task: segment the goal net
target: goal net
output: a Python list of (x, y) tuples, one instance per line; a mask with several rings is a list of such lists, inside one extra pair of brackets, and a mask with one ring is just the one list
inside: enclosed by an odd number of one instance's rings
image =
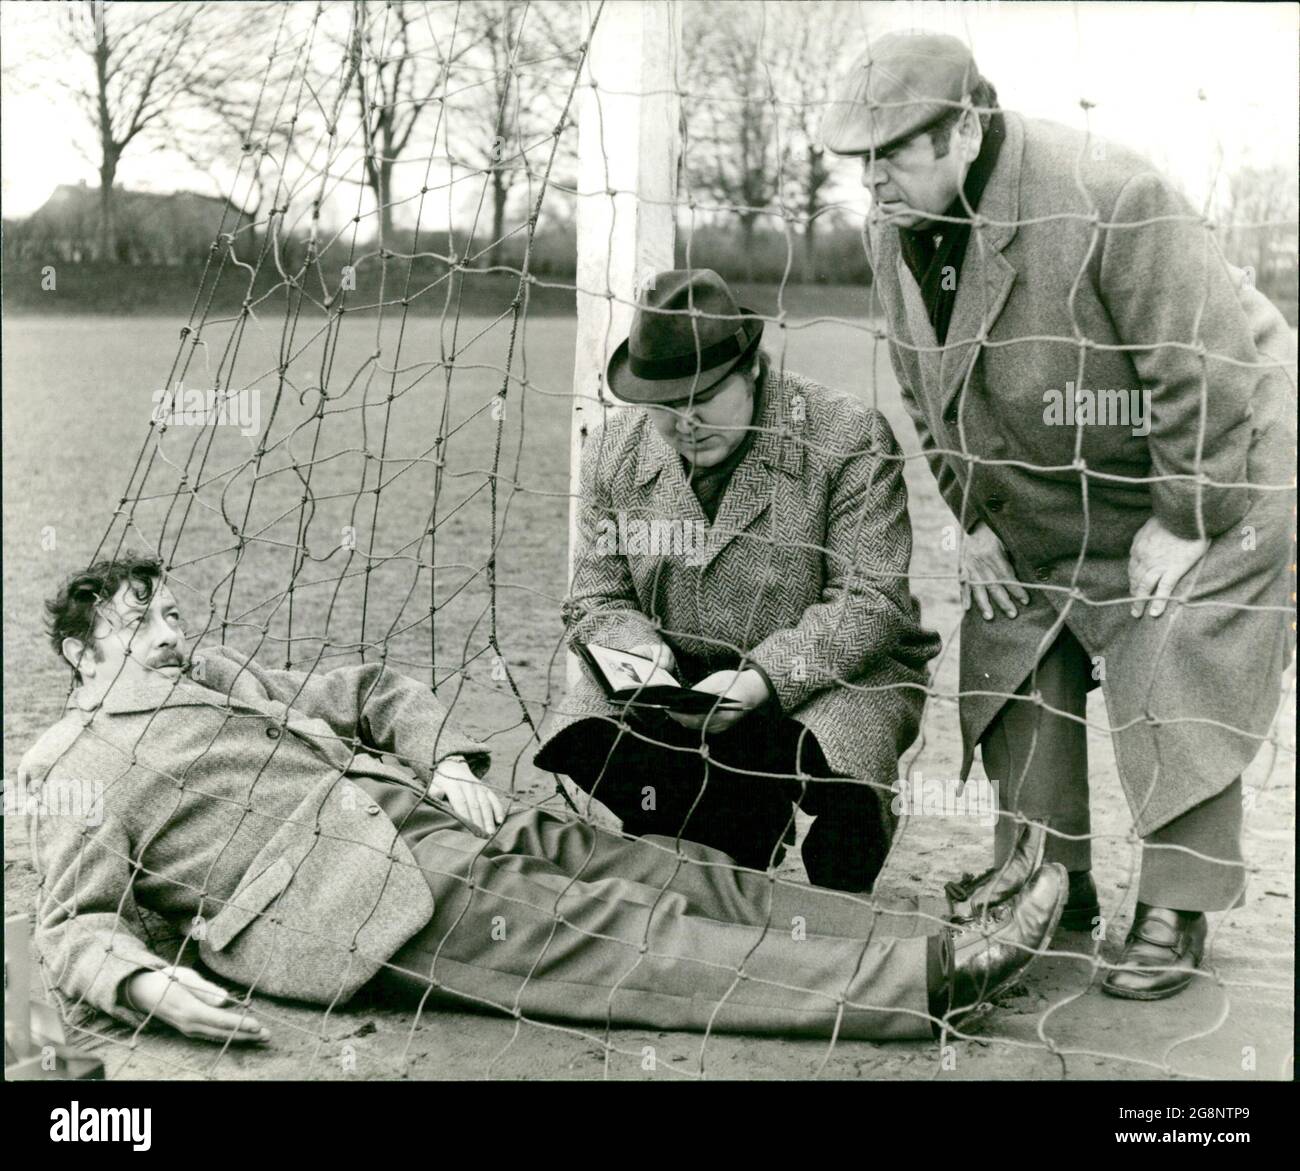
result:
[[(942, 896), (944, 880), (988, 866), (996, 801), (979, 763), (963, 785), (959, 701), (980, 690), (958, 672), (962, 555), (971, 525), (941, 495), (898, 386), (914, 362), (949, 362), (943, 344), (898, 343), (865, 250), (860, 160), (836, 160), (819, 139), (832, 82), (879, 28), (878, 5), (684, 4), (486, 0), (280, 6), (256, 85), (239, 95), (245, 142), (229, 169), (228, 208), (178, 326), (171, 363), (137, 399), (141, 440), (125, 485), (101, 485), (106, 524), (92, 561), (135, 550), (160, 557), (194, 652), (225, 645), (265, 668), (318, 679), (338, 668), (374, 664), (431, 688), (454, 725), (472, 730), (492, 753), (490, 779), (512, 815), (534, 808), (620, 832), (600, 797), (532, 761), (583, 668), (565, 639), (570, 579), (582, 550), (582, 454), (623, 407), (607, 386), (606, 366), (659, 272), (714, 268), (761, 318), (772, 379), (794, 372), (855, 396), (889, 420), (908, 489), (912, 549), (909, 589), (944, 646), (928, 667), (920, 723), (885, 797), (900, 820), (876, 892), (843, 896), (867, 903), (891, 893)], [(1246, 934), (1227, 928), (1193, 988), (1207, 990), (1179, 1031), (1133, 1045), (1091, 1005), (1118, 955), (1138, 887), (1142, 843), (1121, 790), (1107, 709), (1094, 692), (1086, 714), (1095, 820), (1089, 832), (1102, 899), (1091, 929), (1059, 939), (979, 1026), (941, 1021), (908, 1076), (937, 1077), (993, 1048), (987, 1076), (1150, 1076), (1157, 1072), (1282, 1077), (1287, 1057), (1255, 1033), (1288, 986), (1287, 958), (1252, 974)], [(519, 1072), (509, 1058), (541, 1039), (578, 1045), (595, 1072), (648, 1071), (675, 1079), (710, 1076), (726, 1037), (709, 1027), (669, 1062), (653, 1034), (620, 1027), (617, 989), (577, 1023), (468, 995), (464, 1007), (502, 1009), (508, 1019), (472, 1017), (442, 1003), (301, 1005), (267, 996), (255, 985), (233, 989), (300, 1059), (302, 1077)], [(1253, 899), (1293, 890), (1294, 758), (1290, 675), (1278, 720), (1252, 736), (1258, 754), (1245, 773), (1243, 840)], [(151, 1025), (108, 1021), (82, 996), (59, 995), (73, 1038), (103, 1055), (110, 1076), (245, 1076), (231, 1045), (177, 1044)], [(1295, 245), (1295, 206), (1252, 212), (1243, 193), (1220, 241), (1229, 259), (1277, 301), (1287, 299), (1275, 260)], [(119, 921), (169, 964), (194, 965), (204, 917), (177, 922), (123, 896)], [(794, 1077), (839, 1070), (864, 1044), (831, 1034), (792, 1055), (776, 1044), (747, 1052), (766, 1071)], [(813, 822), (794, 806), (772, 884), (805, 883), (799, 848)], [(1289, 664), (1294, 615), (1275, 600), (1241, 597), (1214, 605), (1268, 611), (1276, 621), (1277, 661)], [(1006, 468), (956, 431), (938, 454)], [(167, 865), (140, 840), (127, 861), (157, 884)], [(1054, 588), (1086, 590), (1083, 549)], [(445, 1038), (462, 1026), (491, 1049), (473, 1054)], [(1292, 474), (1248, 487), (1263, 495), (1292, 491)], [(1080, 335), (1016, 340), (1067, 345), (1091, 361)], [(1069, 461), (1042, 474), (1097, 485)], [(1223, 723), (1209, 694), (1203, 709), (1172, 718)], [(465, 915), (494, 925), (469, 883)], [(792, 922), (771, 918), (754, 933), (791, 934)], [(555, 928), (567, 927), (564, 886), (556, 887)], [(127, 759), (104, 793), (134, 777)], [(1230, 651), (1206, 642), (1203, 663)], [(1220, 1028), (1230, 1045), (1199, 1044)], [(981, 224), (967, 256), (987, 247)], [(738, 658), (754, 648), (724, 636)], [(1073, 124), (1089, 131), (1088, 102)], [(1015, 684), (990, 689), (1014, 701)]]

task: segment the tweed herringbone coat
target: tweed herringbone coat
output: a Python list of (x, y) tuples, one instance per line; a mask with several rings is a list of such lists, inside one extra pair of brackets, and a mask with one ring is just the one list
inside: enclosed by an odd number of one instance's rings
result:
[[(345, 1002), (434, 912), (429, 883), (386, 815), (350, 777), (371, 776), (410, 785), (414, 774), (426, 784), (438, 759), (461, 753), (481, 777), (490, 763), (486, 748), (458, 729), (428, 687), (375, 664), (339, 668), (316, 675), (267, 668), (228, 647), (214, 647), (195, 654), (189, 680), (153, 675), (114, 683), (96, 709), (85, 711), (76, 703), (24, 756), (18, 773), (34, 804), (34, 845), (42, 882), (33, 942), (48, 979), (72, 1007), (88, 1005), (136, 1027), (146, 1018), (119, 1001), (120, 984), (136, 972), (201, 960), (213, 971), (258, 992), (327, 1004)], [(160, 929), (168, 947), (153, 942)]]
[[(924, 630), (908, 581), (911, 535), (901, 453), (885, 417), (855, 397), (773, 369), (768, 379), (753, 445), (732, 474), (713, 524), (709, 525), (675, 451), (657, 434), (644, 409), (617, 410), (586, 439), (581, 468), (580, 542), (566, 613), (569, 645), (594, 642), (623, 649), (662, 638), (674, 651), (683, 683), (738, 665), (743, 655), (767, 674), (783, 712), (814, 733), (834, 774), (873, 782), (891, 826), (889, 790), (896, 783), (898, 756), (915, 738), (929, 680), (926, 664), (940, 649), (937, 635)], [(609, 703), (584, 664), (582, 679), (544, 723), (537, 765), (564, 773), (566, 737), (581, 734), (579, 720), (590, 717), (619, 721), (623, 710)], [(601, 532), (655, 520), (674, 522), (702, 535), (696, 544), (601, 547)]]
[[(1121, 777), (1139, 833), (1144, 835), (1228, 786), (1262, 746), (1278, 704), (1281, 676), (1293, 649), (1295, 413), (1295, 340), (1280, 314), (1241, 271), (1226, 263), (1200, 215), (1149, 163), (1130, 151), (1061, 126), (1005, 113), (1007, 137), (982, 198), (960, 276), (946, 345), (939, 346), (893, 226), (869, 225), (866, 239), (900, 388), (945, 500), (967, 530), (983, 519), (1001, 539), (1034, 602), (1015, 619), (984, 620), (972, 606), (961, 627), (960, 708), (967, 770), (975, 745), (1007, 696), (1019, 687), (1063, 621), (1088, 651), (1104, 694)], [(1153, 514), (1178, 535), (1213, 538), (1206, 559), (1184, 579), (1176, 600), (1160, 619), (1130, 617), (1127, 567), (1133, 535)], [(1149, 435), (1122, 413), (1100, 418), (1098, 392), (1115, 390), (1150, 398)], [(1062, 425), (1052, 405), (1080, 393), (1095, 406)]]

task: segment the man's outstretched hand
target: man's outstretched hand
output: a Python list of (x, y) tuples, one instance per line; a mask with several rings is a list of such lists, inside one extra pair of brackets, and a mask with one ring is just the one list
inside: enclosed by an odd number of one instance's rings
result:
[(259, 1043), (269, 1041), (270, 1033), (243, 1007), (223, 1007), (239, 1003), (225, 990), (187, 967), (169, 966), (160, 970), (140, 972), (126, 980), (122, 987), (122, 998), (127, 1005), (166, 1023), (186, 1036), (224, 1042)]
[(477, 827), (485, 834), (491, 835), (505, 818), (505, 807), (499, 796), (488, 784), (477, 777), (463, 757), (447, 757), (438, 763), (428, 790), (429, 795), (446, 801), (459, 817)]

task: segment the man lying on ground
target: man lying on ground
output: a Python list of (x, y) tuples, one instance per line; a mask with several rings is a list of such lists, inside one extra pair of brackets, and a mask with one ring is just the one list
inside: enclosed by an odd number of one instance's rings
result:
[[(456, 727), (428, 687), (373, 662), (319, 673), (270, 669), (224, 646), (190, 653), (178, 609), (159, 560), (127, 554), (71, 577), (47, 604), (52, 645), (76, 673), (67, 712), (24, 757), (19, 774), (36, 809), (34, 844), (42, 873), (35, 945), (50, 985), (75, 1004), (88, 1004), (133, 1027), (159, 1020), (191, 1037), (265, 1042), (270, 1035), (243, 1000), (194, 970), (194, 960), (243, 991), (339, 1006), (373, 981), (388, 1002), (492, 1007), (530, 1017), (664, 1029), (714, 1029), (784, 1035), (829, 1035), (877, 1039), (929, 1038), (938, 1018), (967, 1012), (1010, 982), (1047, 943), (1065, 899), (1065, 872), (1058, 864), (1033, 868), (1021, 887), (975, 922), (950, 923), (911, 900), (893, 906), (779, 880), (693, 842), (653, 836), (630, 841), (588, 823), (517, 805), (486, 783), (489, 750)], [(154, 915), (176, 927), (183, 940), (160, 951), (148, 930)], [(63, 798), (68, 793), (92, 793), (93, 817)]]

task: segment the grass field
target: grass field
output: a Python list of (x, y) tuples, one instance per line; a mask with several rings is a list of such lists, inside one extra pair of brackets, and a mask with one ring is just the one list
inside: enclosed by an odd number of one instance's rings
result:
[[(559, 606), (565, 590), (568, 438), (574, 320), (538, 315), (520, 330), (509, 385), (499, 457), (491, 401), (502, 384), (509, 323), (445, 318), (425, 305), (413, 311), (400, 344), (396, 319), (352, 318), (334, 340), (307, 314), (288, 335), (275, 318), (252, 324), (232, 347), (232, 325), (208, 327), (198, 346), (178, 338), (180, 320), (149, 317), (9, 316), (3, 335), (5, 780), (11, 783), (20, 754), (59, 713), (68, 683), (40, 633), (40, 603), (60, 576), (88, 559), (113, 521), (112, 539), (167, 552), (191, 633), (258, 653), (271, 664), (354, 663), (358, 647), (386, 645), (389, 661), (419, 678), (435, 677), (456, 714), (491, 739), (496, 780), (532, 801), (554, 793), (553, 779), (532, 769), (530, 729), (489, 649), (490, 591), (484, 568), (496, 547), (497, 627), (503, 659), (535, 720), (561, 695), (564, 673)], [(1102, 998), (1092, 952), (1116, 956), (1131, 912), (1137, 852), (1105, 735), (1090, 733), (1096, 871), (1109, 930), (1104, 941), (1063, 934), (978, 1033), (943, 1055), (936, 1044), (777, 1042), (741, 1037), (573, 1029), (455, 1012), (415, 1016), (361, 1001), (332, 1012), (259, 999), (256, 1011), (275, 1034), (269, 1050), (230, 1051), (149, 1031), (128, 1049), (129, 1032), (108, 1026), (90, 1041), (116, 1077), (742, 1077), (987, 1078), (1289, 1077), (1292, 1045), (1294, 751), (1257, 761), (1246, 779), (1256, 794), (1247, 814), (1250, 902), (1215, 923), (1207, 962), (1215, 974), (1172, 1002), (1136, 1006)], [(959, 607), (953, 556), (941, 543), (948, 520), (903, 411), (885, 353), (865, 331), (843, 323), (794, 320), (785, 332), (787, 365), (813, 378), (857, 393), (886, 412), (906, 450), (915, 542), (913, 589), (946, 645), (914, 767), (929, 777), (956, 777), (961, 757), (954, 700)], [(990, 832), (967, 819), (927, 817), (905, 823), (881, 885), (937, 892), (946, 878), (987, 865)], [(233, 387), (248, 387), (270, 438), (261, 456), (239, 427), (174, 425), (150, 439), (154, 393), (179, 377), (188, 389), (208, 387), (234, 363)], [(6, 824), (6, 914), (29, 912), (35, 880), (21, 825)], [(642, 1069), (642, 1046), (656, 1046), (656, 1070)], [(441, 352), (457, 355), (451, 374), (434, 364)], [(1105, 724), (1097, 692), (1089, 722)], [(498, 497), (494, 527), (489, 488), (495, 475)]]

